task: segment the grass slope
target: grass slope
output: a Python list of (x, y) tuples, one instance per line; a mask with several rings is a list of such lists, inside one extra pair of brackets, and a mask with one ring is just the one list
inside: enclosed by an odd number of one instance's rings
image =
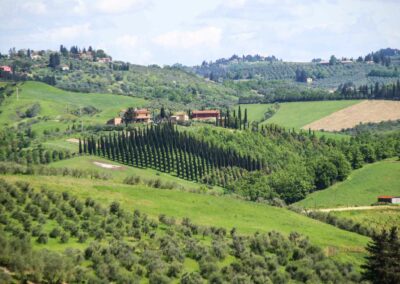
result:
[(309, 208), (327, 208), (351, 206), (371, 205), (373, 203), (377, 201), (377, 196), (382, 195), (396, 195), (400, 196), (400, 162), (393, 160), (386, 160), (377, 163), (365, 165), (364, 167), (351, 173), (348, 179), (344, 182), (338, 183), (327, 189), (315, 192), (309, 195), (303, 200), (297, 203), (298, 205)]
[[(125, 178), (131, 176), (138, 176), (144, 180), (155, 179), (159, 179), (165, 183), (175, 183), (185, 189), (194, 189), (204, 185), (197, 183), (185, 180), (174, 176), (151, 169), (145, 169), (127, 166), (99, 157), (91, 156), (82, 156), (74, 158), (55, 162), (49, 165), (50, 167), (61, 168), (81, 169), (86, 170), (96, 170), (96, 171), (108, 174), (111, 176), (111, 180), (115, 182), (122, 183)], [(94, 164), (93, 162), (97, 162), (121, 166), (121, 168), (117, 169), (111, 169), (103, 168)], [(219, 191), (222, 190), (220, 187), (215, 187), (213, 188)]]
[(188, 217), (195, 223), (203, 225), (224, 227), (229, 230), (233, 227), (237, 228), (239, 233), (253, 233), (257, 231), (268, 231), (275, 230), (287, 234), (294, 231), (307, 235), (313, 243), (324, 248), (327, 254), (339, 259), (360, 264), (364, 255), (364, 247), (368, 241), (366, 237), (338, 229), (334, 227), (284, 209), (248, 202), (227, 197), (222, 197), (198, 194), (174, 190), (162, 190), (154, 189), (143, 186), (129, 186), (106, 181), (79, 179), (68, 177), (15, 176), (3, 176), (10, 182), (21, 180), (29, 181), (35, 187), (45, 186), (51, 189), (59, 191), (68, 191), (83, 198), (91, 197), (102, 203), (107, 204), (114, 200), (118, 201), (126, 208), (130, 209), (137, 208), (153, 217), (157, 216), (162, 213), (179, 218)]
[(35, 103), (39, 103), (41, 108), (40, 112), (36, 118), (43, 117), (47, 118), (40, 120), (40, 123), (33, 124), (32, 129), (41, 132), (46, 129), (65, 129), (69, 123), (66, 121), (81, 120), (78, 116), (71, 114), (71, 111), (77, 110), (81, 107), (92, 106), (100, 110), (100, 112), (93, 115), (82, 116), (82, 120), (85, 125), (90, 124), (103, 124), (109, 119), (118, 115), (120, 110), (131, 106), (134, 107), (146, 104), (144, 99), (131, 97), (107, 94), (81, 93), (64, 91), (40, 82), (25, 82), (20, 88), (18, 101), (15, 93), (10, 97), (5, 100), (1, 107), (0, 120), (0, 126), (13, 125), (22, 121), (26, 122), (33, 119), (20, 119), (16, 112), (18, 110), (23, 111)]

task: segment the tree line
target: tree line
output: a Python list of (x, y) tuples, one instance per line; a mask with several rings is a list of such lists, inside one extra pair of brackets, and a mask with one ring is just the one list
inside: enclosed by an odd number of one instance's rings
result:
[(209, 184), (213, 184), (226, 185), (228, 181), (240, 178), (245, 171), (252, 171), (261, 170), (264, 162), (260, 159), (256, 159), (248, 155), (241, 155), (235, 151), (222, 148), (194, 137), (185, 131), (181, 132), (168, 123), (164, 123), (159, 125), (148, 127), (143, 129), (137, 128), (126, 132), (122, 131), (107, 135), (102, 135), (97, 138), (93, 137), (83, 138), (79, 143), (79, 152), (83, 154), (98, 155), (106, 158), (133, 166), (146, 168), (150, 167), (161, 171), (174, 174), (179, 177), (190, 180), (199, 181)]

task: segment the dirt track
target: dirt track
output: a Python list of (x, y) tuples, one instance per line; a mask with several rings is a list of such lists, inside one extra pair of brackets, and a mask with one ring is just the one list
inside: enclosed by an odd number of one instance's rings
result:
[(303, 129), (321, 130), (330, 131), (339, 131), (343, 129), (354, 127), (360, 123), (377, 122), (400, 119), (400, 101), (371, 100), (369, 101), (364, 101), (336, 112), (328, 116), (304, 126)]
[(382, 205), (384, 206), (368, 206), (350, 207), (333, 208), (329, 208), (317, 209), (315, 211), (325, 212), (338, 211), (349, 211), (366, 210), (370, 210), (387, 209), (391, 209), (400, 210), (400, 206), (388, 206)]

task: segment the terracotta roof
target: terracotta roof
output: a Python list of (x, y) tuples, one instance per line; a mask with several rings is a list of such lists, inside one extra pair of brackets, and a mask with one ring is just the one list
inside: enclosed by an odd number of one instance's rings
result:
[(218, 110), (195, 110), (191, 113), (194, 114), (218, 114), (221, 112)]
[(146, 115), (139, 115), (134, 118), (138, 119), (150, 119), (150, 117)]
[(139, 109), (134, 111), (136, 112), (134, 113), (139, 114), (147, 114), (150, 112), (146, 109)]
[(388, 196), (382, 195), (384, 196), (378, 196), (378, 198), (384, 198), (385, 199), (394, 198), (394, 196)]

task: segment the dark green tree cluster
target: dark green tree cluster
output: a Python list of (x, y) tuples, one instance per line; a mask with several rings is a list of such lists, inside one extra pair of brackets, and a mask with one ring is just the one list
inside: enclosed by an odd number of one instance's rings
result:
[[(135, 283), (141, 282), (158, 283), (288, 283), (359, 283), (360, 275), (351, 264), (341, 263), (326, 257), (322, 250), (311, 243), (308, 238), (294, 232), (287, 237), (277, 232), (259, 233), (242, 237), (234, 227), (229, 234), (225, 227), (199, 226), (186, 217), (179, 222), (174, 217), (160, 214), (157, 221), (138, 210), (126, 210), (119, 202), (114, 201), (104, 206), (98, 201), (92, 198), (80, 199), (67, 192), (61, 192), (49, 188), (35, 189), (27, 182), (18, 182), (14, 185), (0, 179), (0, 266), (8, 269), (10, 273), (4, 274), (0, 272), (1, 283), (27, 282), (42, 283)], [(187, 271), (187, 260), (196, 264), (194, 270)], [(62, 252), (53, 250), (55, 244), (63, 248)], [(83, 250), (73, 249), (79, 244)], [(51, 240), (52, 246), (45, 245)]]
[(376, 234), (372, 237), (372, 242), (368, 244), (367, 249), (369, 254), (366, 258), (367, 262), (364, 266), (363, 278), (370, 281), (375, 284), (389, 284), (400, 283), (400, 239), (399, 232), (397, 227), (393, 227), (388, 231), (384, 230), (380, 233)]
[(142, 129), (135, 129), (128, 132), (123, 131), (103, 136), (97, 139), (93, 137), (83, 139), (79, 144), (79, 152), (94, 155), (98, 155), (133, 166), (146, 168), (150, 167), (164, 172), (176, 174), (177, 176), (190, 180), (200, 181), (211, 184), (226, 184), (228, 180), (234, 180), (240, 177), (244, 171), (250, 171), (261, 170), (263, 165), (261, 160), (255, 159), (248, 155), (241, 155), (234, 151), (225, 149), (203, 141), (203, 140), (195, 138), (186, 131), (181, 132), (177, 130), (169, 123), (157, 125)]
[(70, 151), (46, 149), (39, 145), (34, 147), (31, 143), (35, 136), (35, 133), (28, 127), (25, 131), (15, 131), (15, 129), (7, 129), (0, 132), (0, 162), (15, 162), (19, 164), (31, 165), (46, 164), (71, 157)]
[(59, 66), (61, 61), (60, 58), (60, 57), (59, 53), (55, 52), (57, 53), (51, 53), (49, 59), (49, 67), (55, 68)]
[(337, 91), (341, 95), (343, 99), (379, 99), (396, 100), (400, 100), (400, 80), (397, 80), (397, 83), (393, 84), (381, 84), (377, 83), (374, 85), (362, 85), (357, 88), (354, 84), (350, 82), (343, 84), (339, 86)]
[(216, 126), (221, 126), (227, 128), (238, 129), (242, 130), (247, 129), (251, 126), (250, 125), (248, 118), (247, 108), (246, 107), (243, 114), (242, 111), (240, 104), (238, 108), (237, 115), (236, 113), (236, 109), (231, 112), (228, 108), (226, 111), (220, 118), (216, 120)]

